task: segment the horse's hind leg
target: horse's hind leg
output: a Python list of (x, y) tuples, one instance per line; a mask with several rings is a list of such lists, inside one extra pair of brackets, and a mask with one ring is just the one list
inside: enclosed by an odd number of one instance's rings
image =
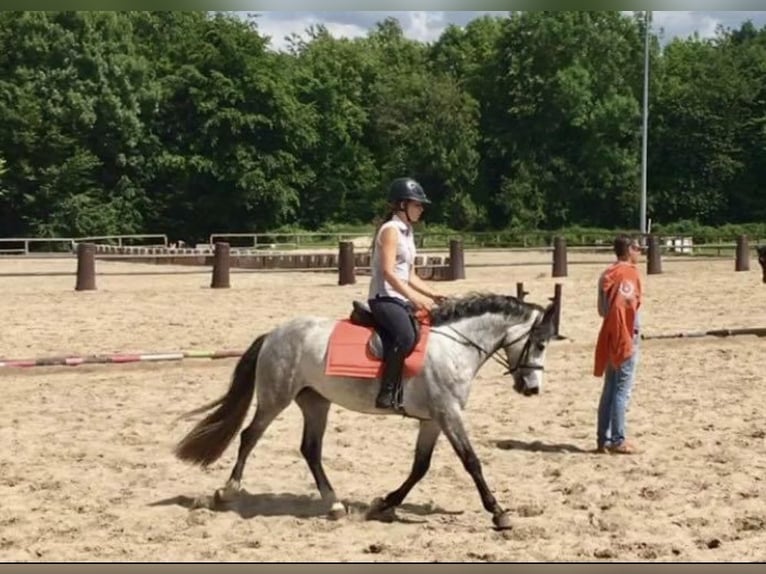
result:
[(229, 478), (224, 488), (216, 490), (214, 498), (218, 501), (228, 501), (234, 499), (239, 492), (246, 460), (268, 427), (273, 421), (291, 402), (288, 396), (277, 402), (258, 400), (255, 414), (251, 423), (240, 433), (240, 442), (237, 459)]
[(329, 509), (329, 516), (335, 520), (345, 515), (346, 511), (342, 503), (338, 501), (335, 493), (325, 473), (322, 463), (322, 445), (325, 432), (330, 402), (312, 389), (306, 387), (297, 395), (295, 400), (302, 412), (304, 419), (303, 435), (300, 449), (315, 480), (316, 485), (323, 500)]
[(387, 495), (382, 499), (376, 499), (372, 504), (367, 516), (373, 518), (381, 516), (388, 510), (400, 505), (411, 490), (425, 475), (429, 469), (433, 451), (441, 431), (439, 424), (431, 420), (422, 420), (420, 425), (416, 443), (415, 456), (410, 474), (401, 486)]

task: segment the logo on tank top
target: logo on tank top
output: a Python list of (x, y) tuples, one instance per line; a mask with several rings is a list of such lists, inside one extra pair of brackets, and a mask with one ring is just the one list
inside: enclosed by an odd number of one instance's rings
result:
[(620, 283), (619, 288), (619, 292), (624, 298), (629, 300), (633, 298), (635, 294), (635, 287), (633, 283), (625, 280)]

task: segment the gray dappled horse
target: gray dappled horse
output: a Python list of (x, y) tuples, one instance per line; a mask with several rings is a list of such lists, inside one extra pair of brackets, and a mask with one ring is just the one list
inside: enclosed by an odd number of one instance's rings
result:
[[(367, 516), (372, 519), (398, 506), (426, 473), (439, 435), (444, 433), (476, 485), (484, 507), (490, 513), (497, 528), (511, 527), (509, 513), (499, 505), (483, 477), (482, 468), (465, 430), (461, 412), (467, 403), (472, 382), (479, 369), (491, 357), (501, 362), (512, 376), (514, 391), (527, 396), (537, 394), (541, 390), (547, 344), (555, 334), (555, 301), (546, 308), (508, 296), (493, 294), (472, 294), (464, 297), (448, 299), (430, 312), (430, 332), (423, 368), (418, 375), (404, 380), (402, 398), (406, 415), (420, 420), (413, 465), (410, 474), (400, 487), (381, 499), (374, 500)], [(293, 319), (256, 338), (236, 364), (229, 390), (218, 400), (187, 413), (184, 417), (215, 409), (196, 425), (176, 446), (175, 453), (179, 459), (206, 467), (220, 457), (242, 424), (255, 392), (257, 396), (257, 408), (251, 424), (242, 431), (237, 459), (226, 485), (215, 492), (215, 501), (232, 501), (239, 491), (246, 459), (271, 422), (294, 400), (302, 411), (304, 422), (301, 450), (331, 517), (339, 518), (347, 512), (339, 501), (322, 467), (322, 445), (330, 404), (334, 403), (351, 410), (369, 414), (399, 414), (394, 411), (375, 409), (378, 380), (326, 376), (324, 371), (328, 340), (337, 319), (304, 316)]]

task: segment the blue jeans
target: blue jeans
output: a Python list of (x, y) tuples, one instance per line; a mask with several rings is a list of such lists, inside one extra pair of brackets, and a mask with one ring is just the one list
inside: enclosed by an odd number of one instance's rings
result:
[(626, 412), (630, 399), (639, 356), (638, 336), (634, 339), (634, 353), (617, 368), (608, 363), (605, 374), (603, 387), (598, 409), (597, 446), (618, 446), (624, 442), (626, 437)]

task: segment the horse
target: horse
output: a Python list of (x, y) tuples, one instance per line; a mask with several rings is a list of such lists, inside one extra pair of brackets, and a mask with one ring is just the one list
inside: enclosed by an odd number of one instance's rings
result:
[[(375, 408), (375, 398), (379, 388), (376, 380), (342, 376), (329, 376), (325, 373), (329, 336), (340, 319), (312, 316), (296, 317), (258, 336), (236, 363), (227, 392), (215, 401), (181, 415), (184, 419), (215, 409), (193, 427), (175, 446), (174, 453), (179, 460), (205, 467), (221, 456), (243, 422), (255, 393), (257, 406), (252, 422), (241, 432), (238, 456), (225, 486), (216, 490), (213, 499), (217, 504), (233, 502), (239, 493), (246, 460), (272, 421), (295, 400), (302, 412), (304, 423), (300, 451), (309, 467), (329, 518), (338, 519), (346, 515), (347, 509), (338, 499), (322, 466), (322, 445), (331, 403), (360, 413), (378, 415), (402, 415), (419, 420), (414, 459), (409, 476), (400, 486), (383, 497), (374, 499), (366, 515), (367, 519), (381, 518), (401, 504), (412, 488), (426, 475), (438, 437), (443, 433), (476, 485), (484, 509), (491, 514), (493, 523), (497, 530), (512, 528), (510, 515), (496, 500), (483, 475), (482, 467), (465, 429), (462, 413), (468, 400), (473, 380), (482, 366), (491, 358), (501, 363), (512, 377), (514, 391), (525, 396), (538, 395), (542, 387), (545, 357), (550, 340), (556, 336), (557, 300), (545, 307), (510, 296), (491, 293), (471, 293), (466, 295), (447, 299), (429, 311), (424, 319), (430, 330), (421, 369), (417, 374), (403, 377), (401, 395), (404, 412)], [(355, 310), (363, 309), (366, 303), (354, 301)]]
[(758, 245), (756, 249), (757, 249), (758, 260), (760, 265), (762, 268), (762, 279), (765, 284), (766, 282), (766, 245)]

